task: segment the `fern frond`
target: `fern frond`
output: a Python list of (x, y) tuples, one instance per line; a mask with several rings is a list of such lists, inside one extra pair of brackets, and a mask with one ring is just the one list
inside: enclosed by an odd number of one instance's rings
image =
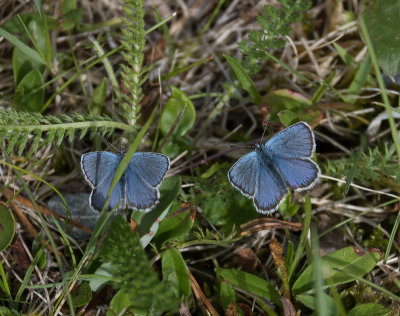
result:
[[(59, 117), (52, 115), (48, 115), (44, 116), (39, 113), (31, 112), (19, 112), (11, 110), (0, 110), (0, 138), (7, 141), (7, 152), (11, 153), (16, 145), (18, 148), (18, 154), (21, 155), (27, 144), (29, 139), (33, 139), (33, 144), (32, 148), (35, 153), (38, 149), (41, 142), (55, 142), (58, 147), (66, 136), (70, 142), (72, 141), (76, 130), (80, 130), (80, 138), (84, 137), (90, 128), (90, 137), (93, 138), (96, 133), (105, 136), (109, 136), (117, 128), (123, 129), (132, 132), (134, 129), (124, 124), (112, 121), (109, 117), (102, 115), (84, 115), (77, 113), (70, 116), (64, 114)], [(44, 134), (44, 140), (41, 139)]]
[(119, 288), (128, 295), (133, 308), (142, 310), (145, 312), (150, 309), (162, 312), (176, 310), (177, 306), (177, 298), (166, 288), (165, 284), (160, 281), (155, 273), (151, 268), (150, 263), (141, 245), (138, 235), (131, 230), (129, 225), (121, 216), (117, 216), (112, 222), (106, 238), (100, 250), (100, 256), (104, 262), (110, 263), (110, 268), (109, 272), (113, 277), (115, 287)]
[(284, 37), (288, 35), (291, 31), (291, 24), (300, 22), (302, 18), (301, 12), (309, 9), (311, 5), (311, 0), (278, 0), (282, 7), (276, 8), (270, 5), (266, 5), (264, 8), (264, 13), (262, 16), (258, 16), (257, 19), (262, 29), (261, 31), (251, 31), (249, 34), (249, 43), (243, 41), (239, 43), (239, 47), (245, 57), (245, 61), (243, 65), (250, 74), (258, 72), (259, 68), (258, 64), (268, 59), (268, 57), (264, 52), (268, 50), (277, 48), (279, 49), (285, 47), (285, 42)]
[(125, 37), (121, 42), (123, 49), (122, 54), (127, 64), (128, 65), (122, 65), (122, 78), (124, 86), (130, 93), (128, 94), (122, 94), (124, 102), (123, 101), (122, 107), (127, 116), (128, 124), (134, 127), (139, 116), (140, 108), (140, 103), (143, 97), (141, 85), (142, 66), (144, 57), (143, 52), (145, 44), (144, 13), (143, 8), (143, 0), (124, 0), (126, 5), (123, 9), (126, 15), (123, 19), (126, 28), (122, 30)]

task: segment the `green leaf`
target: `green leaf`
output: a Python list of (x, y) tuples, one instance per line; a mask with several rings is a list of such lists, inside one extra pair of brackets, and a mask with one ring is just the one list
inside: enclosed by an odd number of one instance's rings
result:
[(283, 110), (278, 113), (278, 116), (280, 121), (284, 126), (288, 126), (294, 123), (295, 123), (298, 118), (296, 114), (294, 112), (287, 110)]
[[(23, 13), (13, 17), (2, 24), (2, 28), (6, 31), (13, 34), (20, 34), (25, 32), (23, 25), (28, 25), (31, 20), (34, 19), (38, 21), (42, 20), (39, 13), (38, 12), (34, 12), (32, 13)], [(48, 16), (45, 16), (47, 22), (46, 22), (50, 30), (56, 30), (57, 28), (56, 21), (57, 23), (56, 18)]]
[[(330, 311), (330, 315), (334, 316), (335, 315), (340, 315), (339, 310), (338, 312), (337, 304), (333, 298), (324, 293), (322, 293), (326, 307), (325, 311), (326, 310)], [(315, 297), (311, 295), (304, 294), (296, 295), (296, 299), (312, 310), (314, 310), (315, 306), (316, 306)]]
[(220, 300), (224, 311), (225, 313), (230, 303), (236, 303), (237, 299), (236, 291), (233, 287), (228, 281), (223, 279), (220, 284)]
[(15, 221), (11, 211), (6, 207), (1, 204), (0, 205), (0, 251), (2, 251), (6, 249), (9, 245), (13, 239), (15, 232)]
[[(371, 58), (369, 53), (367, 53), (360, 65), (348, 89), (347, 94), (355, 96), (359, 95), (364, 84), (367, 80), (369, 76), (370, 69), (371, 63)], [(356, 102), (357, 98), (353, 97), (351, 98), (346, 98), (346, 102), (354, 104)]]
[(334, 48), (335, 48), (339, 55), (342, 60), (347, 66), (352, 67), (356, 64), (356, 62), (354, 58), (347, 50), (343, 48), (339, 45), (337, 43), (333, 43)]
[(400, 39), (399, 35), (400, 23), (400, 1), (396, 0), (368, 0), (364, 2), (364, 8), (363, 17), (377, 57), (378, 64), (387, 75), (394, 75), (400, 73)]
[(45, 266), (47, 261), (47, 257), (46, 253), (42, 251), (41, 250), (41, 243), (43, 236), (42, 237), (42, 232), (39, 232), (39, 233), (35, 238), (33, 241), (32, 246), (32, 252), (34, 255), (35, 256), (41, 251), (41, 253), (38, 259), (37, 266), (38, 264), (39, 269), (43, 270)]
[(216, 162), (208, 169), (203, 173), (202, 173), (200, 177), (204, 179), (210, 178), (213, 175), (219, 170), (221, 169), (221, 165), (217, 162)]
[(260, 278), (252, 274), (233, 269), (228, 269), (216, 268), (215, 270), (218, 275), (227, 280), (233, 285), (241, 288), (251, 293), (259, 296), (263, 298), (272, 301), (277, 305), (281, 307), (280, 296), (273, 286), (269, 284), (266, 280)]
[(165, 107), (161, 116), (160, 123), (160, 128), (161, 132), (165, 137), (173, 127), (178, 117), (186, 104), (186, 108), (174, 130), (173, 135), (184, 136), (190, 131), (194, 124), (196, 115), (194, 106), (192, 102), (186, 94), (178, 88), (171, 86), (172, 95)]
[(182, 296), (189, 297), (191, 288), (189, 275), (188, 274), (186, 265), (180, 252), (174, 247), (165, 251), (162, 256), (162, 268), (163, 280), (167, 285), (174, 293), (177, 298), (181, 299)]
[(259, 105), (260, 99), (260, 95), (253, 82), (245, 70), (236, 60), (231, 57), (227, 55), (224, 55), (225, 59), (227, 60), (235, 74), (241, 85), (244, 90), (248, 91), (256, 105)]
[(39, 53), (28, 46), (11, 34), (4, 30), (4, 29), (0, 28), (0, 36), (2, 36), (9, 41), (15, 46), (19, 48), (21, 51), (23, 53), (33, 60), (34, 61), (41, 64), (46, 64), (46, 61), (41, 57)]
[(70, 30), (74, 28), (80, 21), (82, 17), (83, 13), (82, 9), (78, 8), (69, 11), (65, 13), (60, 17), (60, 22), (61, 20), (60, 26), (65, 30)]
[(132, 219), (136, 222), (139, 232), (141, 236), (140, 240), (143, 247), (147, 246), (157, 233), (160, 224), (168, 212), (172, 202), (175, 200), (181, 190), (181, 180), (179, 176), (164, 179), (160, 188), (160, 198), (159, 202), (155, 208), (151, 211), (146, 213), (140, 211), (136, 211), (132, 213)]
[(103, 79), (99, 86), (94, 90), (92, 98), (92, 115), (96, 115), (101, 113), (101, 109), (103, 106), (106, 97), (107, 85), (107, 80), (108, 79), (104, 78)]
[(26, 74), (19, 84), (17, 88), (18, 93), (15, 99), (17, 101), (15, 105), (18, 110), (27, 111), (39, 111), (42, 107), (44, 100), (44, 90), (43, 81), (41, 73), (37, 70), (33, 70)]
[[(131, 298), (129, 294), (121, 290), (119, 290), (114, 296), (111, 301), (110, 304), (109, 309), (106, 313), (106, 316), (111, 316), (120, 315), (124, 310), (130, 308), (128, 307), (132, 305), (131, 300)], [(126, 315), (125, 313), (122, 315)]]
[[(107, 262), (105, 262), (97, 268), (95, 272), (93, 277), (89, 280), (89, 285), (92, 291), (95, 292), (99, 290), (102, 285), (108, 282), (109, 282), (109, 277), (112, 277), (112, 274), (109, 272), (112, 267), (111, 263)], [(104, 278), (102, 277), (100, 276), (104, 276)]]
[(35, 70), (43, 71), (44, 68), (42, 64), (38, 63), (33, 60), (28, 56), (20, 49), (18, 47), (14, 47), (13, 51), (12, 62), (14, 78), (15, 85), (17, 86), (20, 82), (30, 71)]
[[(297, 121), (304, 121), (309, 122), (313, 126), (312, 121), (316, 121), (320, 120), (321, 112), (318, 108), (312, 106), (312, 101), (308, 98), (299, 93), (286, 89), (281, 89), (270, 92), (261, 98), (260, 104), (265, 105), (269, 105), (272, 109), (270, 119), (272, 122), (276, 122), (283, 115), (279, 113), (285, 114), (287, 110), (293, 113), (297, 116)], [(292, 114), (284, 115), (284, 122), (291, 121), (289, 120), (294, 118)]]
[(362, 304), (355, 307), (349, 311), (348, 316), (362, 316), (367, 315), (382, 316), (386, 316), (391, 314), (391, 309), (383, 306), (379, 304), (371, 303), (365, 303), (367, 304)]
[(162, 223), (161, 221), (160, 227), (154, 239), (155, 244), (159, 247), (165, 243), (171, 240), (182, 239), (186, 237), (192, 228), (194, 222), (194, 218), (195, 212), (190, 209), (177, 215), (166, 218)]
[[(347, 247), (326, 255), (321, 258), (322, 273), (326, 284), (330, 286), (350, 282), (355, 279), (346, 274), (337, 270), (342, 270), (344, 271), (360, 277), (370, 272), (374, 268), (380, 257), (380, 253), (376, 251), (365, 252), (355, 247)], [(313, 276), (313, 264), (311, 264), (303, 272), (293, 285), (292, 290), (293, 295), (297, 295), (305, 292), (311, 289), (314, 283)]]
[(86, 304), (91, 300), (92, 296), (92, 292), (88, 282), (82, 282), (78, 287), (76, 291), (72, 297), (72, 303), (74, 307), (78, 307), (82, 306)]

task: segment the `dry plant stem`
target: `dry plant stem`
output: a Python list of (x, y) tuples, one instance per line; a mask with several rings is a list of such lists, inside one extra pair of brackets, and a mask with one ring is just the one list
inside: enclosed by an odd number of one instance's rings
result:
[[(34, 226), (31, 224), (25, 215), (22, 211), (12, 199), (10, 202), (9, 200), (10, 205), (20, 220), (21, 222), (30, 234), (35, 238), (38, 236), (38, 233)], [(57, 252), (50, 245), (46, 245), (46, 248), (53, 252)], [(8, 199), (12, 197), (12, 195), (7, 195), (6, 190), (4, 191), (3, 192), (4, 196)], [(43, 238), (40, 243), (45, 244), (45, 240)], [(57, 251), (60, 256), (64, 255), (61, 252)]]
[(303, 226), (301, 222), (289, 222), (281, 220), (278, 220), (274, 218), (269, 218), (266, 217), (253, 220), (244, 224), (240, 226), (241, 232), (241, 236), (244, 236), (262, 231), (274, 229), (288, 229), (293, 231), (297, 231), (301, 230)]
[(199, 305), (205, 315), (209, 313), (213, 316), (215, 316), (219, 315), (210, 303), (207, 297), (206, 297), (198, 283), (194, 277), (191, 273), (189, 269), (187, 269), (187, 271), (189, 275), (191, 283), (191, 286), (196, 297), (198, 301)]
[[(63, 216), (60, 215), (42, 206), (38, 205), (38, 207), (41, 213), (47, 216), (54, 216), (56, 219), (60, 219), (65, 222), (82, 230), (89, 234), (93, 233), (89, 229), (83, 225), (75, 221), (69, 220)], [(32, 203), (27, 199), (21, 196), (16, 196), (15, 199), (29, 208), (34, 209), (34, 207)], [(3, 192), (4, 196), (8, 199), (9, 199), (13, 196), (13, 192), (9, 189), (5, 189)]]

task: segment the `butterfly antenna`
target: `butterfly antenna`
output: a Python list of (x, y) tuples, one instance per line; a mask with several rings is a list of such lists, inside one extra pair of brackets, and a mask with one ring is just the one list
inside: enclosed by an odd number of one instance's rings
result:
[(119, 150), (111, 143), (102, 135), (97, 132), (95, 133), (106, 143), (108, 147), (112, 147), (116, 152), (119, 152)]
[(266, 112), (263, 118), (263, 120), (262, 124), (264, 127), (263, 133), (261, 139), (261, 143), (263, 143), (264, 137), (269, 123), (270, 117), (271, 115), (267, 112)]
[(183, 108), (177, 117), (173, 125), (169, 131), (164, 139), (163, 143), (162, 144), (159, 148), (160, 153), (162, 149), (165, 145), (169, 139), (179, 123), (185, 110), (186, 110), (187, 104), (185, 103)]

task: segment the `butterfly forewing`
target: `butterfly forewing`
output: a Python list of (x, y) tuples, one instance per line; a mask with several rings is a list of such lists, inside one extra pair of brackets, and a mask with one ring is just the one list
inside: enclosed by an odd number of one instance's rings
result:
[(158, 187), (169, 168), (169, 158), (161, 154), (149, 153), (135, 153), (128, 166), (129, 175), (127, 178), (127, 202), (129, 207), (136, 209), (147, 210), (149, 209), (158, 203), (159, 195)]
[(87, 153), (82, 155), (81, 160), (81, 168), (86, 179), (90, 184), (93, 189), (111, 177), (112, 178), (120, 162), (120, 158), (116, 154), (109, 152), (99, 152), (93, 152)]
[(315, 150), (315, 142), (313, 133), (311, 128), (306, 122), (300, 122), (295, 124), (288, 127), (282, 131), (273, 136), (265, 145), (265, 149), (269, 152), (271, 156), (285, 157), (288, 158), (299, 158), (312, 157)]
[(135, 153), (129, 163), (130, 170), (134, 172), (146, 182), (151, 186), (155, 187), (159, 185), (162, 181), (165, 175), (169, 168), (170, 163), (169, 158), (165, 155), (147, 152), (138, 152), (140, 153)]
[(231, 168), (228, 173), (228, 177), (230, 181), (234, 187), (241, 191), (241, 193), (251, 198), (255, 194), (255, 190), (259, 169), (259, 163), (256, 151), (249, 153), (245, 155), (236, 162)]

